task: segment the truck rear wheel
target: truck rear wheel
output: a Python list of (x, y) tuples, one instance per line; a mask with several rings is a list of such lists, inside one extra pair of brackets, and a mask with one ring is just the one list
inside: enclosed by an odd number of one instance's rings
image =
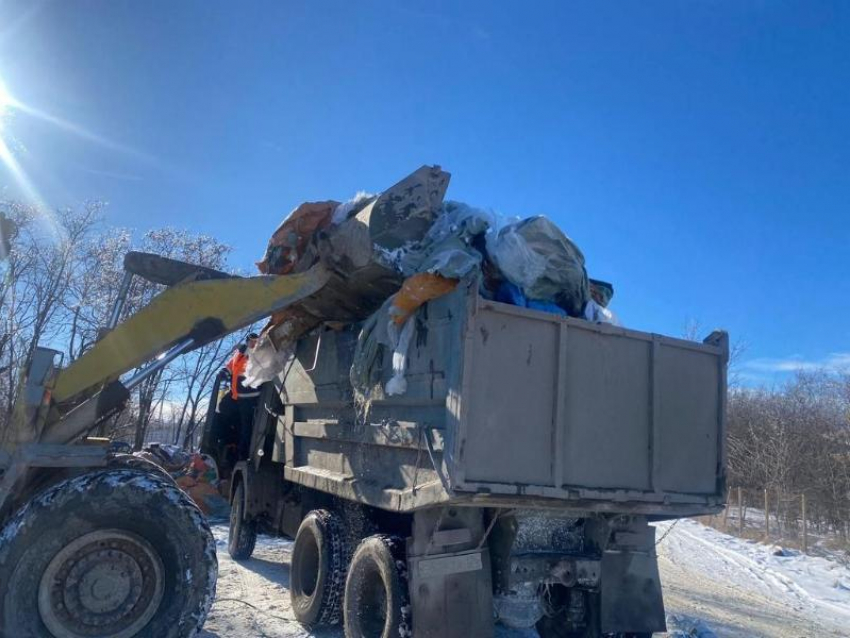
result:
[(245, 509), (245, 495), (244, 482), (239, 482), (235, 490), (231, 508), (229, 523), (228, 552), (233, 559), (239, 561), (249, 559), (255, 549), (257, 534), (255, 521), (246, 520), (244, 513)]
[(347, 563), (350, 556), (345, 529), (340, 518), (327, 510), (313, 510), (305, 516), (297, 532), (291, 558), (290, 592), (293, 611), (297, 620), (308, 627), (339, 623), (341, 600), (344, 592)]
[(192, 635), (202, 626), (214, 598), (217, 569), (214, 540), (200, 509), (170, 481), (136, 469), (107, 469), (76, 476), (51, 487), (24, 506), (0, 532), (0, 624), (4, 636), (70, 638), (184, 638)]
[(351, 562), (345, 587), (344, 624), (346, 638), (399, 638), (412, 635), (408, 589), (405, 544), (401, 538), (381, 535), (375, 535), (361, 542)]

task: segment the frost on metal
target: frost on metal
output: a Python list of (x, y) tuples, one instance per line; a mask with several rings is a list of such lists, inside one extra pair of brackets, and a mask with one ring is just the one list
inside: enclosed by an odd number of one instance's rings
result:
[(583, 534), (577, 518), (558, 516), (549, 516), (545, 513), (533, 510), (518, 510), (515, 515), (517, 522), (517, 535), (514, 544), (515, 552), (551, 551), (554, 549), (569, 553), (580, 553), (583, 549)]

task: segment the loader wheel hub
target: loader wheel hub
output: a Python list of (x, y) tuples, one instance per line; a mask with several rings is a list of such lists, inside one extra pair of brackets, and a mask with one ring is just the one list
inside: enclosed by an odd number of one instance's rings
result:
[(122, 530), (103, 530), (84, 535), (61, 550), (50, 562), (41, 579), (38, 600), (39, 611), (43, 622), (55, 638), (127, 638), (134, 635), (146, 625), (157, 611), (163, 595), (163, 566), (158, 554), (148, 542), (139, 536)]

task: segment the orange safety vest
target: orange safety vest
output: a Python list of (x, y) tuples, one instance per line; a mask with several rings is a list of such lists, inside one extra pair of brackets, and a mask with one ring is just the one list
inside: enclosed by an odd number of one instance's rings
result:
[(237, 350), (225, 366), (231, 374), (231, 396), (234, 400), (238, 400), (238, 379), (240, 376), (244, 376), (247, 365), (248, 359), (247, 355)]

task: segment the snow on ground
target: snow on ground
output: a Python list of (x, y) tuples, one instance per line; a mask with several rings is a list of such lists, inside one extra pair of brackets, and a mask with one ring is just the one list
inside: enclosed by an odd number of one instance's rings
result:
[[(689, 519), (677, 523), (658, 547), (661, 575), (668, 615), (668, 638), (846, 638), (850, 635), (850, 569), (834, 562), (785, 550), (785, 555), (773, 555), (777, 548), (733, 538)], [(213, 527), (218, 549), (219, 578), (217, 599), (200, 638), (342, 638), (342, 631), (338, 628), (309, 633), (294, 620), (289, 602), (288, 583), (292, 541), (285, 539), (260, 536), (252, 559), (238, 564), (230, 558), (226, 550), (227, 526), (219, 523)], [(535, 638), (534, 630), (521, 632), (498, 628), (496, 638)], [(659, 539), (673, 523), (658, 524)]]
[[(849, 637), (850, 633), (850, 569), (835, 562), (729, 536), (690, 520), (681, 520), (658, 546), (659, 562), (670, 628), (683, 632), (671, 634), (706, 638), (793, 638)], [(672, 522), (657, 525), (659, 537), (671, 528)]]

